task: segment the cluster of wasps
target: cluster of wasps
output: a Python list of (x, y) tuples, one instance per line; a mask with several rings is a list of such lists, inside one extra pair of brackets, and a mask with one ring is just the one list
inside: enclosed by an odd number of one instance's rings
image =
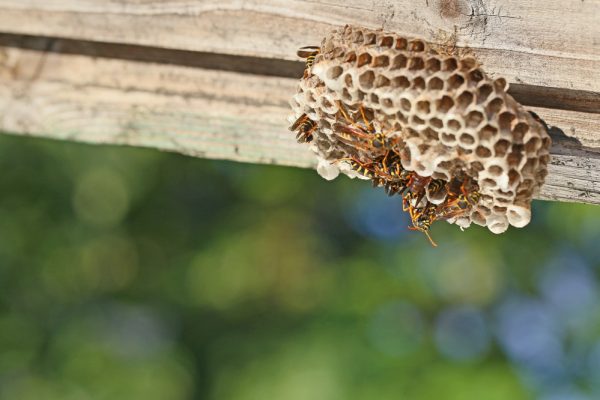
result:
[[(374, 113), (360, 104), (356, 105), (357, 111), (352, 115), (342, 102), (337, 102), (338, 112), (333, 129), (335, 137), (349, 150), (346, 155), (333, 162), (346, 162), (355, 172), (371, 180), (374, 187), (383, 187), (388, 195), (399, 195), (403, 197), (403, 210), (409, 213), (412, 223), (409, 229), (419, 231), (425, 234), (433, 246), (437, 246), (429, 234), (430, 227), (436, 220), (448, 220), (468, 214), (481, 198), (477, 184), (465, 174), (453, 177), (450, 181), (421, 176), (414, 172), (404, 169), (401, 163), (399, 139), (377, 129), (367, 116)], [(294, 132), (299, 143), (310, 143), (314, 138), (314, 134), (318, 127), (318, 123), (310, 119), (307, 114), (302, 114), (289, 129)], [(303, 78), (308, 77), (316, 56), (320, 53), (320, 48), (311, 46), (301, 48), (297, 55), (307, 60)], [(444, 198), (440, 204), (431, 203), (428, 198)]]

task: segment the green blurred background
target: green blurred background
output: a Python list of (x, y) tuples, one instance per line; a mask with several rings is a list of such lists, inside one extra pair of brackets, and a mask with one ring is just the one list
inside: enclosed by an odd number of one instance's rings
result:
[(0, 399), (291, 399), (348, 399), (471, 400), (494, 399), (590, 400), (600, 398), (600, 312), (598, 270), (600, 266), (600, 207), (535, 201), (533, 222), (527, 227), (496, 236), (477, 226), (462, 232), (457, 227), (438, 222), (431, 231), (440, 247), (433, 249), (423, 234), (409, 231), (398, 198), (390, 198), (367, 183), (341, 178), (333, 182), (323, 181), (314, 171), (196, 159), (151, 150), (95, 146), (0, 136), (0, 286)]

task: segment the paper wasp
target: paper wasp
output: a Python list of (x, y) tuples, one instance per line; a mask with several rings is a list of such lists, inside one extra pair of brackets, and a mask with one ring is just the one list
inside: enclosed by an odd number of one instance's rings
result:
[(302, 77), (306, 78), (309, 76), (311, 68), (314, 63), (316, 57), (321, 51), (320, 47), (316, 46), (306, 46), (301, 48), (297, 51), (297, 55), (302, 58), (306, 60), (305, 65), (304, 76)]
[(449, 192), (446, 199), (442, 204), (438, 205), (428, 202), (423, 207), (419, 207), (419, 203), (412, 192), (405, 196), (404, 209), (409, 212), (413, 226), (408, 229), (424, 232), (433, 246), (437, 246), (429, 234), (429, 230), (434, 221), (441, 220), (446, 220), (467, 214), (480, 200), (481, 196), (476, 185), (468, 178), (461, 180), (454, 178), (447, 186), (443, 180), (433, 180), (429, 185), (435, 185), (430, 191), (441, 190), (443, 186), (447, 188)]
[(296, 138), (299, 143), (307, 143), (313, 141), (313, 132), (316, 130), (317, 126), (316, 122), (311, 120), (306, 114), (302, 114), (292, 125), (289, 129), (292, 131), (297, 132)]
[(337, 123), (336, 136), (341, 139), (344, 143), (352, 146), (359, 150), (379, 153), (383, 154), (386, 150), (392, 149), (397, 142), (393, 139), (387, 137), (385, 133), (378, 131), (368, 119), (366, 110), (361, 104), (358, 109), (362, 119), (362, 123), (355, 122), (349, 115), (345, 107), (341, 101), (337, 101), (338, 109), (343, 119), (345, 120), (345, 124)]

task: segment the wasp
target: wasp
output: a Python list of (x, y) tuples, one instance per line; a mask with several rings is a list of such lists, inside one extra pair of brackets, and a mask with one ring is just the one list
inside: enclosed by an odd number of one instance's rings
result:
[(437, 206), (433, 204), (428, 202), (425, 206), (421, 208), (417, 208), (410, 205), (408, 210), (410, 215), (413, 226), (408, 229), (421, 232), (425, 234), (433, 247), (437, 247), (437, 244), (434, 242), (429, 233), (430, 228), (433, 223), (437, 218)]
[(304, 74), (303, 78), (307, 78), (310, 74), (311, 69), (316, 57), (321, 51), (320, 47), (316, 46), (306, 46), (301, 48), (297, 51), (297, 55), (305, 60), (306, 58)]
[(313, 132), (316, 130), (317, 126), (316, 122), (311, 120), (306, 114), (302, 114), (292, 125), (289, 129), (292, 131), (297, 132), (296, 138), (299, 143), (307, 143), (313, 141)]
[(346, 124), (338, 124), (338, 128), (336, 134), (343, 142), (360, 150), (373, 152), (374, 151), (382, 153), (389, 149), (392, 149), (396, 142), (394, 139), (387, 137), (385, 133), (378, 131), (368, 119), (366, 115), (366, 109), (360, 104), (359, 109), (362, 120), (362, 125), (354, 121), (349, 115), (345, 107), (341, 101), (337, 101), (338, 109)]
[(373, 183), (376, 187), (381, 182), (381, 178), (377, 176), (377, 166), (375, 162), (369, 163), (365, 163), (353, 157), (348, 157), (336, 160), (336, 162), (345, 161), (349, 163), (352, 170), (356, 171), (363, 176), (369, 178), (373, 180)]

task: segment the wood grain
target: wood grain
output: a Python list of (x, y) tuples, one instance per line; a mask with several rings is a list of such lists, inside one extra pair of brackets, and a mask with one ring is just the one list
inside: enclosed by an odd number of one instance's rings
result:
[(195, 51), (292, 60), (298, 47), (311, 44), (318, 44), (323, 36), (334, 27), (349, 24), (358, 24), (373, 28), (381, 28), (443, 42), (454, 36), (459, 45), (471, 47), (489, 73), (506, 76), (513, 83), (600, 93), (600, 0), (368, 0), (313, 0), (309, 1), (271, 0), (121, 0), (117, 1), (95, 0), (0, 0), (0, 29), (5, 32), (131, 44)]
[[(0, 130), (11, 133), (96, 143), (144, 146), (201, 157), (314, 168), (314, 159), (306, 146), (297, 144), (287, 128), (288, 100), (295, 91), (296, 79), (170, 65), (26, 50), (12, 47), (0, 47)], [(548, 182), (540, 198), (600, 204), (600, 136), (598, 132), (600, 114), (541, 108), (533, 109), (553, 127), (552, 134), (554, 139), (553, 156)]]

